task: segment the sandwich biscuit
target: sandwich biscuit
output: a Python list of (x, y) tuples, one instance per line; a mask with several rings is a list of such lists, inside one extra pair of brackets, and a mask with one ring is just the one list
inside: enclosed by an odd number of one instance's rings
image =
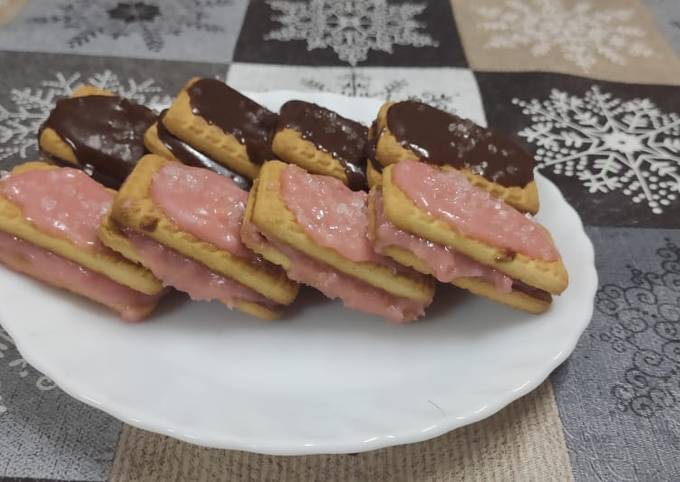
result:
[(560, 294), (568, 286), (568, 275), (551, 237), (547, 230), (499, 199), (473, 185), (459, 172), (451, 170), (445, 171), (421, 162), (404, 161), (384, 168), (382, 189), (384, 213), (388, 220), (401, 229), (441, 245), (450, 247), (484, 265), (489, 266), (532, 287), (554, 294)]
[[(112, 217), (121, 227), (153, 240), (165, 248), (187, 259), (197, 263), (228, 280), (232, 280), (272, 303), (256, 302), (263, 309), (278, 313), (280, 306), (289, 304), (296, 298), (298, 286), (286, 278), (284, 271), (260, 258), (245, 248), (239, 240), (233, 238), (226, 228), (222, 231), (218, 225), (215, 231), (214, 218), (190, 225), (193, 232), (180, 226), (177, 221), (166, 212), (169, 207), (159, 204), (153, 194), (158, 186), (158, 179), (163, 180), (163, 189), (169, 189), (174, 198), (176, 189), (181, 187), (188, 190), (177, 194), (178, 205), (184, 209), (176, 217), (194, 219), (216, 208), (205, 205), (189, 205), (189, 197), (218, 192), (229, 192), (224, 195), (248, 196), (244, 194), (237, 195), (238, 189), (228, 180), (209, 171), (185, 166), (155, 155), (147, 155), (142, 159), (121, 189), (113, 204)], [(240, 236), (242, 213), (245, 208), (245, 200), (235, 202), (225, 207), (231, 217), (225, 223), (238, 223), (231, 230), (236, 229), (236, 237)], [(196, 235), (196, 230), (202, 230), (200, 235)], [(232, 189), (225, 183), (231, 183)], [(205, 234), (207, 228), (211, 234)]]
[(470, 259), (443, 247), (427, 241), (415, 235), (401, 231), (386, 219), (382, 210), (382, 195), (380, 187), (372, 188), (369, 198), (369, 232), (376, 251), (391, 258), (397, 262), (421, 273), (430, 275), (441, 281), (514, 308), (537, 314), (543, 313), (550, 307), (552, 298), (549, 293), (528, 286), (518, 281), (500, 280), (503, 276), (491, 269), (477, 263)]

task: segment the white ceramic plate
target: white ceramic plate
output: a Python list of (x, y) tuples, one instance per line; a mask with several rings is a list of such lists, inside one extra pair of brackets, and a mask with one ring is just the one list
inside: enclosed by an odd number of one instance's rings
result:
[[(530, 316), (441, 286), (425, 321), (401, 327), (347, 310), (308, 290), (286, 320), (266, 323), (225, 309), (222, 305), (169, 300), (150, 322), (129, 326), (93, 304), (0, 268), (0, 320), (28, 362), (50, 377), (69, 394), (132, 425), (202, 445), (275, 454), (350, 453), (424, 440), (487, 417), (534, 388), (571, 352), (590, 319), (597, 282), (592, 246), (578, 216), (551, 182), (537, 176), (542, 205), (539, 220), (552, 231), (571, 277), (570, 287), (544, 316)], [(329, 94), (273, 92), (252, 96), (275, 110), (285, 99), (301, 98), (334, 108), (342, 114), (369, 123), (379, 108), (380, 100), (350, 98)]]

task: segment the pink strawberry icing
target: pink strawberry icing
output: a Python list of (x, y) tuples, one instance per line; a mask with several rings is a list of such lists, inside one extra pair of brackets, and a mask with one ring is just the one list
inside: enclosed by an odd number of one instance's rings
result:
[(478, 277), (494, 285), (497, 291), (504, 293), (510, 292), (512, 288), (512, 279), (496, 270), (481, 264), (449, 247), (440, 245), (402, 230), (389, 221), (384, 214), (382, 204), (382, 193), (378, 191), (374, 193), (375, 219), (374, 247), (379, 253), (388, 246), (396, 246), (412, 253), (428, 266), (432, 273), (439, 281), (448, 283), (458, 278), (467, 277)]
[(170, 286), (188, 294), (193, 300), (200, 301), (218, 300), (232, 308), (237, 301), (248, 301), (273, 307), (277, 305), (253, 290), (233, 280), (212, 271), (205, 266), (147, 237), (129, 230), (125, 230), (125, 236), (132, 243), (142, 260), (142, 264), (152, 271), (166, 286)]
[(316, 244), (333, 249), (346, 258), (356, 262), (380, 262), (380, 257), (373, 250), (368, 235), (367, 193), (352, 191), (339, 180), (329, 176), (310, 174), (293, 164), (286, 166), (281, 176), (280, 183), (281, 195), (288, 208), (294, 215), (297, 221)]
[(24, 217), (33, 223), (40, 230), (48, 234), (68, 240), (82, 248), (90, 250), (105, 249), (98, 239), (97, 233), (103, 217), (113, 202), (113, 193), (79, 170), (70, 168), (28, 170), (17, 174), (12, 174), (0, 180), (0, 194), (19, 207)]
[(413, 161), (403, 161), (394, 166), (391, 177), (398, 188), (421, 209), (433, 216), (449, 224), (464, 235), (498, 247), (520, 253), (532, 258), (547, 261), (557, 261), (560, 256), (547, 230), (537, 223), (489, 193), (469, 183), (465, 176), (454, 170), (445, 171), (425, 163)]
[(239, 188), (231, 179), (217, 174), (206, 169), (187, 166), (179, 163), (168, 163), (155, 174), (151, 187), (151, 194), (154, 201), (177, 225), (182, 230), (188, 232), (200, 239), (208, 242), (219, 248), (241, 257), (255, 257), (244, 245), (240, 238), (241, 224), (247, 201), (248, 193)]
[(345, 274), (328, 265), (317, 261), (294, 249), (282, 244), (274, 242), (275, 246), (286, 254), (291, 261), (291, 267), (287, 272), (288, 277), (293, 280), (313, 287), (332, 299), (340, 299), (346, 307), (377, 316), (396, 323), (403, 323), (416, 320), (420, 316), (424, 315), (424, 311), (431, 301), (423, 302), (398, 297), (377, 288), (356, 278)]
[(83, 267), (73, 262), (4, 232), (0, 232), (0, 263), (4, 264), (14, 270), (28, 275), (43, 282), (62, 288), (91, 299), (119, 313), (124, 320), (132, 322), (141, 321), (156, 304), (163, 293), (151, 296), (131, 289), (118, 283), (103, 275)]

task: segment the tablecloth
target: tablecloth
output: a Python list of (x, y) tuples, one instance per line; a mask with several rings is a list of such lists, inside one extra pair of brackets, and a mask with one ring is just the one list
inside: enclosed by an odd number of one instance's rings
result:
[(246, 90), (285, 89), (327, 91), (389, 99), (417, 98), (511, 134), (535, 154), (539, 171), (555, 182), (582, 217), (593, 242), (600, 281), (592, 322), (572, 355), (540, 388), (487, 420), (427, 442), (354, 455), (278, 457), (200, 448), (127, 426), (108, 415), (72, 399), (24, 361), (8, 334), (0, 330), (0, 475), (12, 480), (295, 480), (680, 480), (680, 97), (680, 1), (671, 0), (179, 0), (0, 0), (0, 170), (36, 157), (36, 131), (56, 99), (87, 81), (156, 107), (164, 106), (190, 76), (215, 77)]

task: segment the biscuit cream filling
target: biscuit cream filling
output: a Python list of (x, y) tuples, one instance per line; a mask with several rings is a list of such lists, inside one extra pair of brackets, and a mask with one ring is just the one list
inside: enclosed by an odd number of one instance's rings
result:
[(324, 263), (319, 262), (295, 249), (274, 240), (269, 240), (274, 246), (285, 254), (291, 260), (291, 266), (286, 275), (294, 281), (311, 286), (320, 291), (330, 299), (340, 299), (345, 307), (381, 317), (396, 323), (401, 323), (413, 321), (424, 315), (425, 309), (431, 302), (422, 302), (398, 297), (351, 276), (345, 274)]
[(497, 291), (501, 293), (509, 293), (512, 289), (513, 280), (497, 270), (479, 263), (472, 259), (446, 246), (438, 244), (402, 230), (393, 224), (385, 217), (382, 206), (382, 193), (378, 190), (374, 195), (375, 218), (374, 247), (379, 252), (390, 246), (395, 246), (410, 252), (427, 265), (430, 270), (437, 280), (448, 283), (458, 278), (469, 277), (479, 278), (494, 285)]
[(549, 262), (559, 260), (560, 256), (547, 230), (542, 226), (499, 199), (471, 184), (464, 175), (454, 170), (445, 171), (425, 163), (413, 161), (403, 161), (394, 166), (392, 173), (393, 182), (419, 209), (448, 224), (465, 236), (499, 248), (526, 255), (531, 258)]
[(114, 281), (109, 278), (7, 233), (0, 231), (0, 262), (12, 269), (49, 284), (64, 288), (74, 293), (84, 296), (104, 305), (119, 313), (124, 320), (132, 322), (141, 321), (151, 310), (164, 293), (149, 295), (133, 290)]
[(125, 236), (134, 246), (144, 265), (167, 286), (170, 286), (189, 295), (194, 301), (206, 301), (219, 300), (231, 308), (239, 301), (253, 302), (273, 308), (277, 307), (276, 303), (234, 280), (225, 277), (211, 270), (205, 266), (143, 235), (124, 229)]
[(240, 188), (230, 179), (203, 168), (190, 167), (176, 162), (165, 164), (154, 176), (150, 191), (154, 201), (177, 226), (180, 230), (188, 232), (196, 237), (232, 254), (244, 258), (255, 258), (254, 253), (247, 249), (240, 239), (240, 229), (247, 201), (248, 193)]
[(291, 260), (291, 267), (287, 273), (288, 277), (298, 282), (313, 286), (330, 299), (340, 299), (346, 307), (382, 317), (393, 322), (399, 323), (412, 321), (424, 315), (424, 311), (428, 303), (397, 297), (375, 287), (356, 278), (344, 274), (297, 251), (286, 246), (278, 246)]
[(41, 231), (52, 236), (68, 240), (83, 249), (94, 251), (107, 249), (100, 242), (97, 235), (99, 227), (113, 200), (114, 194), (78, 169), (68, 168), (56, 168), (52, 169), (34, 169), (10, 175), (0, 181), (0, 194), (21, 209), (23, 216)]

